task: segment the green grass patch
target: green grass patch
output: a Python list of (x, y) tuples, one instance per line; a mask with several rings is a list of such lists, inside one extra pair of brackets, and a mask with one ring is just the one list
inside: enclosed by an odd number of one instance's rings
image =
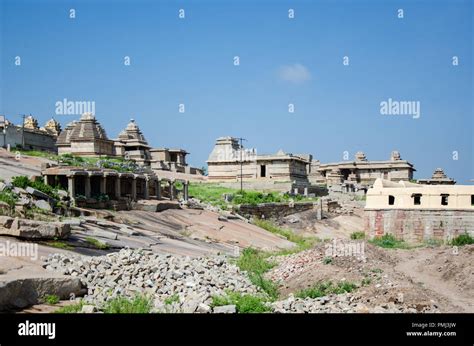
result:
[(283, 250), (279, 252), (280, 255), (284, 255), (302, 251), (306, 250), (313, 247), (315, 243), (316, 243), (320, 240), (315, 237), (305, 237), (295, 234), (293, 231), (279, 227), (274, 224), (268, 220), (254, 219), (254, 224), (272, 233), (280, 235), (284, 237), (288, 240), (296, 244), (298, 248), (287, 250)]
[(245, 248), (242, 252), (241, 256), (237, 259), (236, 265), (242, 270), (247, 271), (250, 281), (269, 295), (270, 299), (276, 299), (278, 296), (278, 289), (276, 284), (270, 280), (264, 278), (265, 273), (275, 266), (275, 263), (269, 262), (267, 258), (268, 258), (270, 254), (250, 248)]
[(88, 237), (84, 240), (89, 244), (98, 249), (104, 250), (109, 249), (109, 246), (107, 244), (103, 243), (96, 239), (94, 238)]
[(83, 305), (84, 305), (82, 301), (79, 302), (74, 304), (72, 304), (61, 307), (57, 310), (56, 309), (55, 313), (77, 313), (81, 312)]
[(0, 192), (0, 201), (7, 203), (11, 208), (14, 208), (15, 206), (16, 201), (18, 200), (18, 196), (9, 190), (6, 189)]
[(147, 297), (143, 296), (137, 296), (132, 299), (129, 299), (125, 297), (118, 297), (107, 301), (104, 307), (103, 311), (106, 313), (110, 313), (114, 314), (121, 313), (139, 313), (143, 314), (146, 313), (150, 313), (153, 305), (151, 299)]
[(171, 304), (179, 302), (179, 296), (177, 294), (173, 294), (173, 295), (165, 299), (164, 302), (167, 305), (171, 305)]
[(213, 296), (211, 305), (212, 307), (228, 305), (236, 305), (236, 309), (238, 313), (262, 313), (271, 311), (270, 307), (265, 304), (269, 300), (262, 297), (257, 296), (248, 294), (242, 294), (238, 292), (227, 292), (227, 296)]
[[(314, 201), (318, 198), (310, 198), (299, 195), (293, 196), (286, 194), (282, 194), (274, 192), (265, 193), (257, 191), (249, 190), (240, 191), (240, 189), (228, 188), (217, 184), (201, 183), (189, 183), (189, 195), (211, 205), (220, 207), (226, 209), (228, 204), (233, 205), (247, 204), (254, 205), (265, 203), (273, 203), (288, 202), (289, 200), (298, 201)], [(225, 194), (232, 195), (232, 199), (230, 203), (225, 202), (223, 196)]]
[(471, 236), (466, 232), (466, 233), (460, 235), (454, 238), (450, 243), (451, 245), (456, 246), (461, 246), (470, 244), (474, 244), (474, 238)]
[(344, 293), (351, 292), (357, 288), (356, 284), (348, 282), (339, 282), (338, 284), (334, 284), (330, 281), (328, 282), (324, 282), (320, 283), (310, 288), (302, 290), (296, 293), (296, 297), (301, 298), (316, 298), (324, 296), (331, 294), (340, 294)]
[(354, 232), (352, 233), (351, 233), (350, 237), (352, 240), (365, 239), (366, 235), (365, 232)]
[(59, 296), (55, 295), (46, 295), (44, 298), (44, 302), (48, 304), (53, 305), (57, 304), (60, 300)]
[(325, 265), (331, 264), (333, 260), (332, 257), (328, 256), (326, 257), (324, 257), (323, 262), (323, 264), (327, 264)]
[(52, 241), (44, 242), (45, 245), (52, 247), (67, 250), (71, 250), (75, 248), (63, 241), (59, 240), (54, 240)]
[(402, 240), (400, 240), (395, 237), (391, 234), (386, 234), (381, 237), (375, 238), (371, 240), (369, 240), (369, 242), (377, 246), (385, 248), (392, 248), (407, 249), (411, 247), (407, 244), (407, 243)]

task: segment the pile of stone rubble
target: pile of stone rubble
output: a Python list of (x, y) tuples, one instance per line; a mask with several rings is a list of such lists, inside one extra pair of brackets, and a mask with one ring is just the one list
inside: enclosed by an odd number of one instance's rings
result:
[(156, 254), (145, 250), (122, 249), (121, 251), (98, 257), (91, 257), (67, 256), (63, 254), (53, 254), (46, 259), (44, 267), (49, 270), (58, 271), (63, 274), (79, 277), (88, 289), (88, 294), (83, 298), (86, 303), (100, 308), (109, 299), (120, 296), (132, 298), (137, 295), (146, 295), (153, 298), (154, 312), (211, 312), (211, 304), (213, 296), (225, 295), (226, 290), (241, 292), (243, 294), (262, 294), (249, 280), (247, 276), (236, 266), (227, 262), (223, 257), (199, 258)]

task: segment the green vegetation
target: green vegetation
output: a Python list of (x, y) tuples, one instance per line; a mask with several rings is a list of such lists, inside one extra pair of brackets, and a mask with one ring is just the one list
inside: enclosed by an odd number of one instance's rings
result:
[(4, 189), (4, 190), (0, 192), (0, 201), (7, 203), (11, 208), (14, 208), (15, 206), (16, 201), (18, 200), (18, 196), (11, 191), (6, 189)]
[(98, 249), (105, 250), (109, 248), (109, 247), (107, 244), (103, 243), (96, 239), (95, 238), (88, 237), (84, 239), (86, 240), (85, 241), (94, 247)]
[(443, 245), (443, 240), (431, 238), (424, 240), (424, 242), (423, 242), (426, 246), (433, 247), (437, 247)]
[(69, 305), (64, 306), (55, 311), (55, 313), (77, 313), (81, 312), (82, 308), (84, 304), (83, 304), (82, 300), (77, 303)]
[(371, 285), (369, 284), (373, 281), (369, 278), (367, 277), (363, 279), (361, 283), (362, 287), (363, 286)]
[(357, 288), (356, 284), (348, 282), (339, 282), (336, 286), (330, 281), (328, 282), (322, 282), (310, 288), (302, 290), (297, 292), (296, 296), (300, 298), (316, 298), (324, 296), (331, 294), (340, 294), (352, 291)]
[(466, 232), (466, 233), (460, 235), (456, 237), (451, 241), (451, 245), (456, 246), (461, 246), (470, 244), (474, 244), (474, 238), (472, 237)]
[(118, 297), (107, 301), (103, 309), (105, 313), (114, 313), (112, 314), (121, 313), (150, 313), (153, 306), (151, 299), (145, 296), (140, 296), (138, 295), (132, 299), (129, 299), (125, 297)]
[(242, 270), (247, 271), (250, 281), (255, 285), (261, 288), (265, 292), (273, 299), (276, 299), (278, 296), (278, 290), (276, 284), (271, 281), (264, 278), (264, 273), (266, 272), (275, 266), (275, 264), (268, 261), (267, 258), (270, 254), (250, 248), (247, 248), (243, 250), (241, 255), (237, 261), (238, 267)]
[(46, 185), (43, 181), (39, 180), (34, 181), (30, 179), (26, 176), (17, 176), (12, 178), (12, 182), (13, 186), (20, 188), (26, 189), (27, 187), (31, 187), (42, 192), (55, 199), (59, 199), (59, 197), (57, 193), (58, 187), (53, 188), (52, 186), (48, 185)]
[[(288, 194), (282, 194), (273, 192), (265, 193), (254, 191), (245, 190), (241, 192), (239, 189), (228, 188), (216, 184), (200, 183), (190, 183), (189, 188), (189, 194), (203, 202), (226, 209), (228, 204), (235, 205), (245, 204), (256, 205), (262, 203), (270, 203), (287, 202), (291, 200), (296, 201), (315, 201), (317, 198), (310, 198), (299, 195), (295, 196), (292, 196)], [(231, 195), (231, 202), (227, 203), (224, 199), (223, 194)]]
[(352, 234), (351, 232), (350, 238), (354, 240), (361, 239), (365, 239), (366, 235), (365, 232), (353, 232)]
[(382, 273), (383, 271), (383, 270), (379, 268), (375, 268), (371, 270), (371, 272), (376, 273)]
[(54, 241), (49, 241), (44, 243), (44, 245), (61, 249), (69, 250), (73, 249), (73, 247), (67, 243), (63, 241), (59, 240), (52, 240)]
[(11, 149), (11, 151), (15, 153), (18, 152), (23, 155), (47, 158), (52, 160), (56, 160), (58, 156), (52, 152), (35, 150), (24, 150), (20, 148), (16, 147)]
[(331, 264), (333, 259), (331, 258), (333, 257), (326, 256), (328, 257), (324, 257), (323, 262), (323, 264)]
[(247, 294), (242, 294), (239, 292), (225, 292), (228, 294), (225, 296), (213, 296), (211, 306), (213, 307), (227, 305), (236, 305), (237, 312), (242, 313), (262, 313), (271, 311), (270, 307), (265, 304), (269, 299), (253, 295)]
[(45, 303), (52, 305), (53, 305), (57, 304), (60, 300), (59, 296), (55, 295), (46, 295), (44, 298)]
[(171, 305), (171, 304), (179, 302), (179, 296), (176, 294), (173, 295), (165, 299), (164, 302), (167, 305)]
[(292, 230), (283, 229), (273, 224), (271, 221), (259, 219), (255, 219), (254, 224), (272, 233), (281, 235), (298, 246), (296, 249), (280, 251), (279, 255), (289, 254), (302, 251), (313, 247), (315, 243), (319, 241), (316, 237), (305, 237), (295, 234)]
[(403, 241), (396, 238), (391, 234), (386, 234), (381, 237), (375, 238), (373, 240), (369, 240), (369, 242), (375, 245), (385, 248), (392, 248), (407, 249), (411, 247)]

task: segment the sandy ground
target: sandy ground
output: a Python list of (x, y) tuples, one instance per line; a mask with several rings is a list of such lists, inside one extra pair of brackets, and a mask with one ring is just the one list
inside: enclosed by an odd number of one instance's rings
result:
[(324, 259), (327, 255), (328, 246), (332, 246), (333, 242), (327, 242), (319, 244), (314, 249), (285, 258), (279, 259), (280, 264), (267, 274), (269, 278), (280, 282), (280, 288), (283, 296), (313, 286), (317, 283), (330, 281), (334, 282), (345, 281), (356, 283), (361, 286), (353, 293), (357, 300), (367, 304), (381, 304), (397, 300), (401, 293), (405, 304), (421, 309), (426, 306), (433, 306), (441, 312), (474, 312), (474, 268), (472, 264), (474, 260), (474, 245), (469, 245), (458, 248), (458, 253), (454, 254), (453, 247), (447, 246), (428, 248), (420, 248), (403, 250), (399, 249), (384, 249), (364, 242), (365, 262), (353, 256), (343, 256), (332, 258), (331, 263), (325, 264)]

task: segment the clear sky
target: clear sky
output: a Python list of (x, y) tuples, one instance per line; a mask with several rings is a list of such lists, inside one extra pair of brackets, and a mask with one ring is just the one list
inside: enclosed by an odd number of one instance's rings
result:
[[(402, 157), (416, 165), (416, 178), (427, 178), (438, 166), (461, 184), (474, 178), (473, 99), (473, 2), (469, 0), (425, 1), (377, 1), (373, 0), (281, 1), (260, 0), (196, 1), (103, 1), (0, 0), (1, 41), (0, 112), (15, 122), (20, 122), (19, 114), (34, 114), (42, 124), (53, 116), (64, 125), (79, 116), (55, 115), (55, 103), (66, 98), (73, 101), (95, 101), (97, 118), (105, 128), (110, 138), (115, 138), (132, 117), (136, 119), (150, 144), (159, 147), (180, 147), (190, 151), (189, 162), (199, 168), (204, 165), (217, 137), (224, 136), (244, 137), (246, 146), (255, 147), (259, 153), (272, 153), (282, 149), (287, 152), (310, 153), (322, 162), (341, 161), (346, 150), (352, 159), (356, 151), (364, 151), (369, 160), (389, 159), (391, 150), (399, 150)], [(380, 114), (380, 103), (390, 98), (395, 101), (413, 101), (420, 103), (420, 117)], [(179, 9), (185, 9), (185, 19), (179, 19)], [(288, 9), (294, 9), (294, 19), (288, 18)], [(234, 56), (240, 57), (240, 66), (234, 66)], [(185, 104), (185, 113), (179, 113), (179, 103)], [(295, 113), (288, 112), (289, 103), (294, 104)], [(343, 65), (343, 56), (349, 57), (349, 65)], [(125, 65), (124, 56), (130, 57), (130, 66)], [(75, 18), (70, 18), (70, 9), (75, 9)], [(459, 65), (453, 65), (453, 56), (457, 57)], [(398, 9), (403, 9), (403, 18), (399, 18)], [(16, 65), (16, 57), (21, 57), (21, 65)]]

